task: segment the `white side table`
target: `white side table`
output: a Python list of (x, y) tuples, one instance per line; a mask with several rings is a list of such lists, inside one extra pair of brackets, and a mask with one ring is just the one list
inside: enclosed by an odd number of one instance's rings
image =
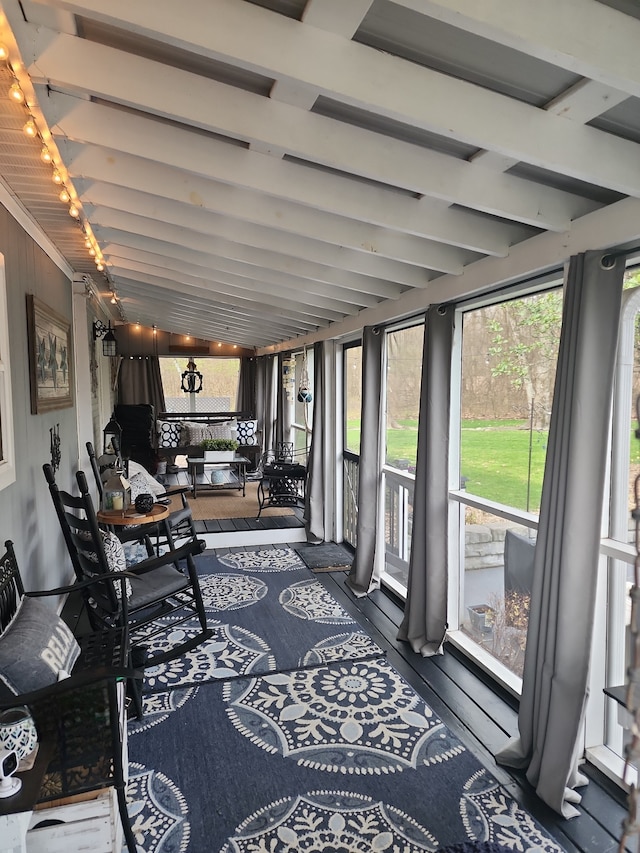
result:
[(0, 853), (26, 853), (26, 833), (32, 813), (31, 811), (19, 812), (19, 813), (0, 815)]

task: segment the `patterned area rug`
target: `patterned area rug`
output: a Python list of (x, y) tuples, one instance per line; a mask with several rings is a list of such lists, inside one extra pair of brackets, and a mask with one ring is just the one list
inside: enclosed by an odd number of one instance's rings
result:
[[(219, 559), (208, 551), (196, 558), (208, 623), (213, 632), (212, 638), (192, 651), (166, 664), (145, 670), (144, 693), (151, 694), (211, 681), (295, 669), (339, 660), (358, 659), (381, 655), (382, 651), (335, 600), (290, 547), (285, 547), (233, 552)], [(175, 627), (170, 635), (175, 642), (198, 633), (197, 623), (191, 621)], [(152, 715), (164, 706), (164, 699), (147, 695), (144, 700), (147, 713)], [(162, 634), (159, 639), (147, 643), (150, 655), (162, 650), (164, 638)], [(167, 617), (167, 626), (172, 626), (172, 619)]]
[(172, 703), (163, 720), (130, 727), (129, 753), (133, 768), (128, 790), (132, 819), (141, 853), (295, 853), (341, 853), (438, 851), (449, 845), (471, 842), (486, 850), (514, 850), (531, 853), (557, 853), (562, 850), (441, 722), (432, 710), (384, 658), (328, 664), (302, 670), (235, 679), (171, 693)]

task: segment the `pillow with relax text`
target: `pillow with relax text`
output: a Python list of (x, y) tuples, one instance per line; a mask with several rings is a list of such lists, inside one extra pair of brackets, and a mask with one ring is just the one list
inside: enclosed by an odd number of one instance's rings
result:
[(36, 598), (24, 597), (15, 615), (0, 637), (0, 679), (12, 693), (18, 695), (47, 687), (71, 672), (80, 652), (79, 646), (70, 629), (51, 607)]

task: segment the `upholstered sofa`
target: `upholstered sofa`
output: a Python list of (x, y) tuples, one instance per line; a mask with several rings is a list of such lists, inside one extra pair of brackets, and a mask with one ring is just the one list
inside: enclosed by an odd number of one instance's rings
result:
[(248, 412), (185, 413), (161, 412), (156, 420), (155, 429), (158, 455), (172, 463), (178, 455), (192, 456), (199, 454), (200, 445), (203, 440), (209, 438), (227, 438), (236, 439), (239, 443), (238, 452), (250, 458), (254, 468), (261, 454), (261, 439), (257, 420)]

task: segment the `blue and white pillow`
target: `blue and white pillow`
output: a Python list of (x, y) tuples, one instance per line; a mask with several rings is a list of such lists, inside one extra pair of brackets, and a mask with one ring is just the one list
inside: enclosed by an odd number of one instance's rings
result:
[(237, 440), (241, 446), (254, 446), (258, 444), (257, 429), (257, 420), (239, 420), (237, 423)]
[(158, 447), (167, 448), (177, 448), (180, 444), (182, 426), (180, 422), (166, 421), (156, 421), (156, 427), (158, 438)]

